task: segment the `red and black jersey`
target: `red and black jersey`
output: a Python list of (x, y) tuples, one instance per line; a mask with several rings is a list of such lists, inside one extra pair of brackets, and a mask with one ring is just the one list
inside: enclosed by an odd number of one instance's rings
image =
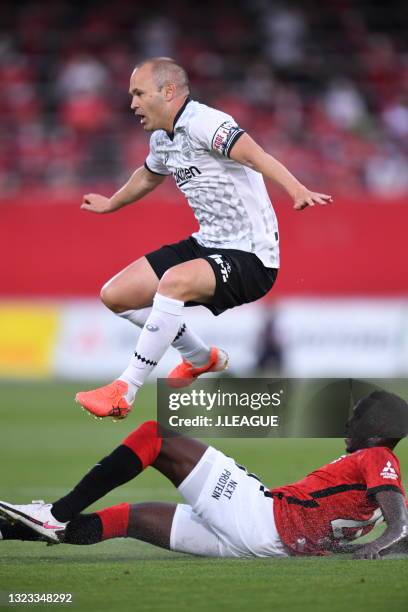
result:
[(303, 479), (293, 484), (270, 490), (274, 501), (274, 514), (277, 530), (283, 542), (296, 554), (322, 555), (342, 542), (353, 540), (371, 531), (375, 525), (383, 520), (381, 511), (374, 496), (379, 491), (392, 490), (405, 495), (401, 480), (399, 460), (390, 449), (383, 447), (375, 447), (357, 451), (349, 455), (345, 455), (313, 472)]

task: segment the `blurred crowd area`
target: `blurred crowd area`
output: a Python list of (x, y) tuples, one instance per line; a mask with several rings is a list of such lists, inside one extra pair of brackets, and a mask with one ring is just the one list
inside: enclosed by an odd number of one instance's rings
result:
[(185, 66), (191, 78), (192, 97), (230, 113), (258, 142), (287, 165), (303, 181), (314, 189), (337, 194), (371, 194), (394, 197), (408, 192), (408, 5), (407, 1), (341, 0), (216, 0), (201, 3), (163, 0), (106, 2), (18, 1), (3, 0), (1, 8), (0, 48), (0, 197), (10, 197), (25, 189), (45, 188), (60, 193), (75, 189), (109, 189), (123, 181), (145, 158), (149, 140), (130, 111), (128, 89), (130, 71), (138, 61), (151, 56), (172, 56)]

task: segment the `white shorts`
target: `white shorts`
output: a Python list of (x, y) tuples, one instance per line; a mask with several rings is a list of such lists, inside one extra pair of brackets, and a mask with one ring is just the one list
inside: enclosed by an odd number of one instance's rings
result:
[(180, 492), (188, 504), (178, 504), (174, 517), (171, 531), (170, 546), (172, 550), (199, 555), (217, 557), (289, 557), (276, 529), (273, 512), (273, 499), (264, 495), (259, 480), (217, 449), (209, 447), (195, 467), (179, 487)]

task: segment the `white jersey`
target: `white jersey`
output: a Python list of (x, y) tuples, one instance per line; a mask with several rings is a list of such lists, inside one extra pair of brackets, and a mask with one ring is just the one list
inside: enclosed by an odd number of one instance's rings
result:
[(229, 154), (233, 145), (244, 132), (229, 115), (188, 98), (174, 120), (173, 133), (160, 130), (153, 132), (150, 141), (150, 152), (145, 163), (146, 168), (155, 173), (174, 176), (177, 186), (187, 199), (201, 228), (193, 236), (203, 247), (237, 249), (254, 253), (266, 267), (279, 268), (279, 244), (277, 220), (261, 174), (230, 159)]

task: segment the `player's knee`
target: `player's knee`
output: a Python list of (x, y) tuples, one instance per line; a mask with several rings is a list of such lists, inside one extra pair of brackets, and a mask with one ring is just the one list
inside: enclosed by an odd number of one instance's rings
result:
[(121, 312), (126, 309), (119, 303), (117, 293), (114, 288), (108, 283), (101, 288), (100, 294), (100, 298), (104, 305), (108, 308), (114, 312)]
[(121, 443), (131, 449), (140, 459), (144, 468), (152, 464), (157, 458), (161, 450), (162, 440), (161, 431), (157, 422), (158, 421), (151, 420), (145, 422), (132, 432)]
[(139, 430), (144, 431), (145, 435), (156, 436), (158, 433), (158, 422), (154, 420), (144, 421), (141, 425), (140, 424), (136, 431)]
[(144, 422), (135, 429), (129, 436), (137, 435), (144, 438), (144, 439), (155, 440), (160, 437), (160, 430), (158, 422), (154, 420), (150, 420)]

